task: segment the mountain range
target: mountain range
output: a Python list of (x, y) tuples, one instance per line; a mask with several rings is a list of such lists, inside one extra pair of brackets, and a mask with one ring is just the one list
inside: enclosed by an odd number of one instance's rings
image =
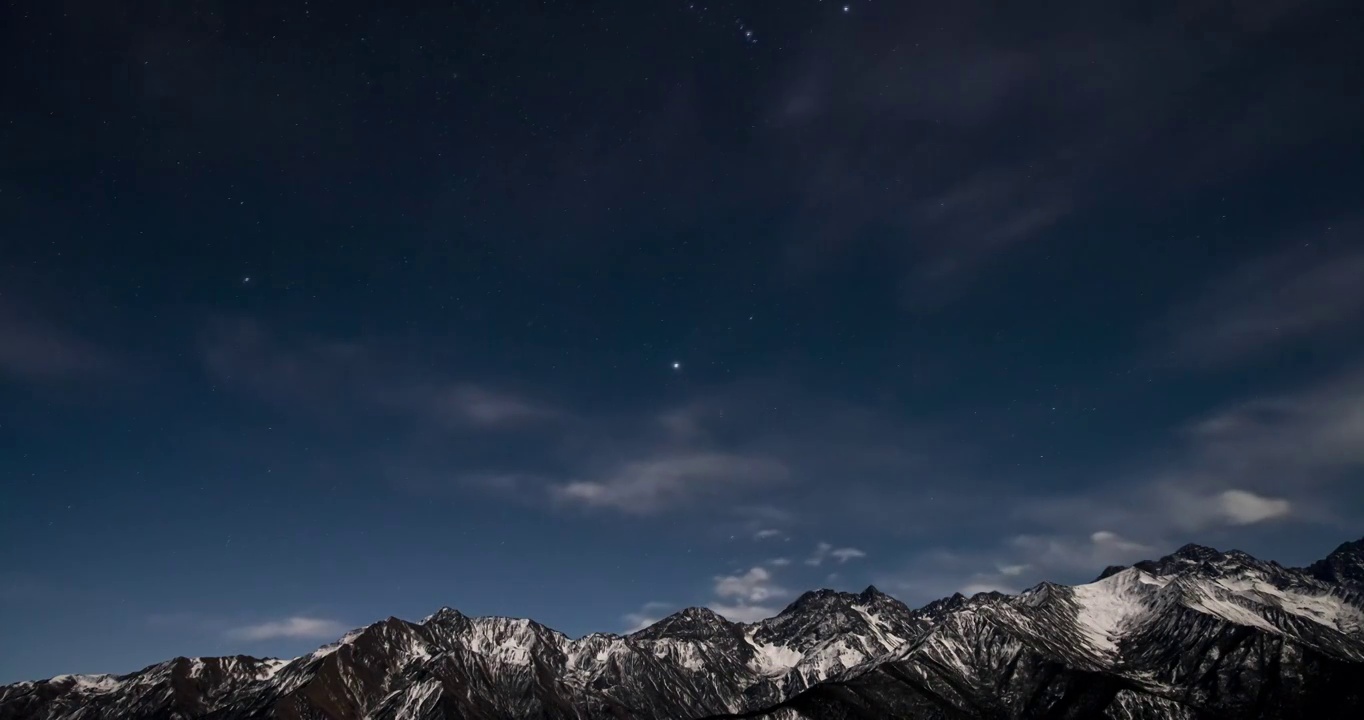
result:
[(614, 720), (734, 718), (761, 720), (835, 720), (870, 718), (1364, 718), (1364, 540), (1347, 543), (1306, 568), (1290, 568), (1243, 553), (1190, 545), (1157, 560), (1107, 568), (1092, 583), (1068, 586), (1045, 582), (1016, 595), (991, 593), (945, 598), (915, 610), (871, 586), (860, 593), (807, 591), (774, 618), (736, 624), (705, 608), (688, 608), (630, 635), (594, 634), (575, 639), (526, 618), (470, 617), (447, 607), (416, 623), (388, 617), (306, 655), (288, 660), (250, 657), (175, 658), (127, 675), (70, 675), (0, 687), (0, 720), (89, 720), (108, 718), (239, 720), (257, 719), (490, 720), (609, 718)]

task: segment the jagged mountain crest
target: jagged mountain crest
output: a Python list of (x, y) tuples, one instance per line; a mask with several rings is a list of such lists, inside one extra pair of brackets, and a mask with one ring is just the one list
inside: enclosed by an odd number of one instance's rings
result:
[(633, 634), (632, 637), (644, 639), (680, 638), (697, 639), (705, 639), (721, 635), (731, 635), (737, 633), (738, 625), (729, 621), (709, 608), (699, 607), (688, 607), (664, 618)]
[(415, 623), (392, 617), (358, 629), (310, 654), (289, 660), (245, 658), (176, 658), (125, 676), (68, 676), (0, 688), (0, 719), (178, 718), (367, 718), (403, 720), (546, 718), (689, 718), (742, 716), (778, 720), (866, 717), (1294, 717), (1364, 715), (1364, 601), (1360, 586), (1364, 541), (1346, 543), (1308, 568), (1288, 568), (1241, 553), (1189, 544), (1159, 559), (1105, 569), (1093, 583), (1071, 586), (1045, 582), (1019, 594), (952, 595), (914, 610), (871, 586), (859, 593), (819, 590), (802, 594), (772, 619), (737, 624), (706, 608), (686, 608), (628, 636), (600, 633), (574, 639), (529, 619), (468, 616), (446, 607)]
[(1343, 543), (1326, 557), (1312, 564), (1306, 569), (1309, 574), (1320, 580), (1349, 586), (1355, 589), (1364, 590), (1364, 539)]

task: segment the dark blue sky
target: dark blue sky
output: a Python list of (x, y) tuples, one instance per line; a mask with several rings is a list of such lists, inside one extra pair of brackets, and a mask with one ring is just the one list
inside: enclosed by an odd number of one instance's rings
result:
[(571, 634), (623, 630), (686, 605), (709, 605), (737, 620), (770, 615), (804, 588), (877, 585), (915, 605), (957, 590), (1020, 589), (1043, 579), (1072, 582), (1192, 540), (1304, 564), (1364, 528), (1364, 103), (1364, 18), (1356, 2), (996, 3), (666, 2), (244, 3), (11, 2), (0, 11), (0, 631), (0, 682), (67, 672), (128, 671), (175, 654), (296, 654), (388, 614), (417, 619), (445, 604), (472, 614), (531, 616)]

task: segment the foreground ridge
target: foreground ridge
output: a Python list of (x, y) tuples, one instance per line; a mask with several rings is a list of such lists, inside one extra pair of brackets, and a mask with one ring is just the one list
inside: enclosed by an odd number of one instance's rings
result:
[(175, 658), (127, 675), (70, 675), (0, 687), (0, 720), (122, 718), (244, 720), (250, 718), (362, 718), (402, 720), (557, 718), (663, 719), (741, 717), (777, 720), (867, 718), (1106, 718), (1364, 717), (1364, 544), (1363, 540), (1344, 544), (1307, 568), (1287, 568), (1242, 553), (1189, 545), (1159, 559), (1105, 569), (1093, 583), (1071, 586), (1044, 583), (1018, 594), (955, 595), (914, 610), (871, 586), (859, 594), (820, 589), (803, 594), (775, 617), (753, 623), (734, 623), (705, 608), (687, 608), (631, 635), (593, 634), (575, 640), (529, 619), (467, 616), (447, 607), (416, 623), (392, 617), (349, 633), (338, 641), (291, 660), (245, 657)]

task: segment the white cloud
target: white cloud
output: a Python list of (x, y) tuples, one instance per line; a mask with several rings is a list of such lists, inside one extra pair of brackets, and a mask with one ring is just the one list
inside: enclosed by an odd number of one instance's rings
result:
[(1110, 531), (1098, 531), (1091, 534), (1090, 539), (1094, 546), (1099, 552), (1140, 553), (1152, 552), (1153, 548), (1126, 539)]
[[(1077, 495), (1028, 500), (1017, 505), (1016, 519), (1042, 525), (1041, 536), (1060, 537), (1072, 547), (1084, 535), (1116, 562), (1131, 562), (1132, 555), (1154, 553), (1153, 548), (1172, 548), (1206, 534), (1290, 519), (1356, 528), (1364, 516), (1352, 481), (1364, 467), (1364, 371), (1338, 376), (1304, 389), (1253, 398), (1224, 406), (1188, 424), (1177, 436), (1184, 442), (1163, 462), (1149, 469), (1133, 472), (1111, 484), (1088, 488)], [(1072, 553), (1082, 563), (1095, 560), (1093, 552)]]
[(964, 553), (942, 549), (925, 551), (910, 559), (908, 565), (895, 573), (877, 577), (876, 582), (901, 594), (903, 599), (912, 602), (925, 602), (958, 592), (967, 595), (992, 591), (1013, 593), (1040, 580), (1073, 581), (1092, 578), (1108, 565), (1127, 564), (1154, 555), (1153, 549), (1110, 531), (1098, 531), (1087, 535), (1047, 534), (1024, 534), (1015, 536), (999, 546)]
[(715, 576), (714, 594), (722, 598), (736, 598), (745, 603), (760, 603), (785, 594), (785, 589), (774, 584), (771, 572), (758, 565), (739, 575)]
[(1356, 373), (1335, 378), (1303, 391), (1253, 399), (1223, 409), (1194, 424), (1186, 433), (1201, 468), (1231, 482), (1272, 481), (1283, 483), (1288, 478), (1308, 480), (1332, 478), (1349, 470), (1364, 467), (1364, 373)]
[(848, 560), (862, 558), (866, 557), (866, 553), (860, 549), (850, 548), (839, 548), (832, 550), (829, 554), (840, 563), (846, 563)]
[(813, 554), (805, 560), (805, 565), (816, 566), (821, 565), (828, 555), (833, 546), (825, 542), (820, 542), (817, 545)]
[(771, 606), (749, 605), (740, 603), (732, 605), (720, 603), (712, 603), (709, 608), (718, 614), (733, 622), (744, 623), (754, 622), (775, 616), (780, 610)]
[(763, 457), (707, 452), (691, 452), (632, 462), (625, 465), (602, 480), (570, 482), (552, 487), (551, 492), (561, 501), (634, 514), (652, 514), (685, 505), (703, 496), (721, 494), (742, 488), (784, 480), (789, 474), (783, 463)]
[(1285, 499), (1263, 497), (1250, 492), (1239, 490), (1227, 490), (1217, 497), (1221, 511), (1230, 523), (1237, 525), (1246, 525), (1286, 516), (1291, 511), (1290, 503)]
[(874, 579), (878, 586), (889, 589), (899, 597), (912, 605), (936, 600), (958, 592), (968, 595), (984, 591), (1016, 592), (1019, 577), (990, 571), (998, 551), (980, 551), (968, 553), (944, 549), (931, 549), (912, 556), (905, 566), (894, 572), (881, 574)]
[(1016, 592), (1016, 589), (1011, 586), (1004, 584), (992, 582), (970, 582), (959, 589), (958, 592), (968, 597), (980, 593), (997, 592), (1009, 594)]
[(761, 529), (754, 533), (754, 540), (764, 540), (779, 537), (783, 534), (780, 530), (769, 528)]
[(832, 558), (836, 560), (841, 564), (853, 559), (866, 557), (866, 552), (851, 547), (837, 548), (826, 542), (819, 542), (812, 555), (805, 560), (805, 564), (814, 567), (822, 565), (827, 559)]
[(767, 561), (767, 564), (776, 567), (783, 567), (791, 565), (791, 559), (784, 557), (777, 557)]
[(1130, 540), (1110, 531), (1096, 531), (1086, 537), (1066, 534), (1038, 535), (1018, 535), (1010, 540), (1010, 549), (1015, 556), (1042, 573), (1096, 573), (1109, 565), (1132, 562), (1154, 553), (1154, 548)]
[(709, 605), (710, 609), (734, 622), (752, 622), (777, 615), (778, 608), (770, 603), (788, 594), (788, 590), (776, 584), (771, 572), (764, 567), (755, 566), (740, 574), (715, 576), (713, 592), (719, 600)]
[(257, 641), (286, 638), (291, 639), (312, 639), (321, 640), (338, 638), (346, 632), (348, 628), (340, 622), (327, 619), (295, 616), (280, 620), (233, 628), (226, 632), (230, 638), (247, 641)]
[(663, 618), (665, 611), (673, 607), (670, 603), (654, 602), (647, 602), (638, 611), (625, 614), (622, 618), (627, 634), (636, 632), (652, 625)]

